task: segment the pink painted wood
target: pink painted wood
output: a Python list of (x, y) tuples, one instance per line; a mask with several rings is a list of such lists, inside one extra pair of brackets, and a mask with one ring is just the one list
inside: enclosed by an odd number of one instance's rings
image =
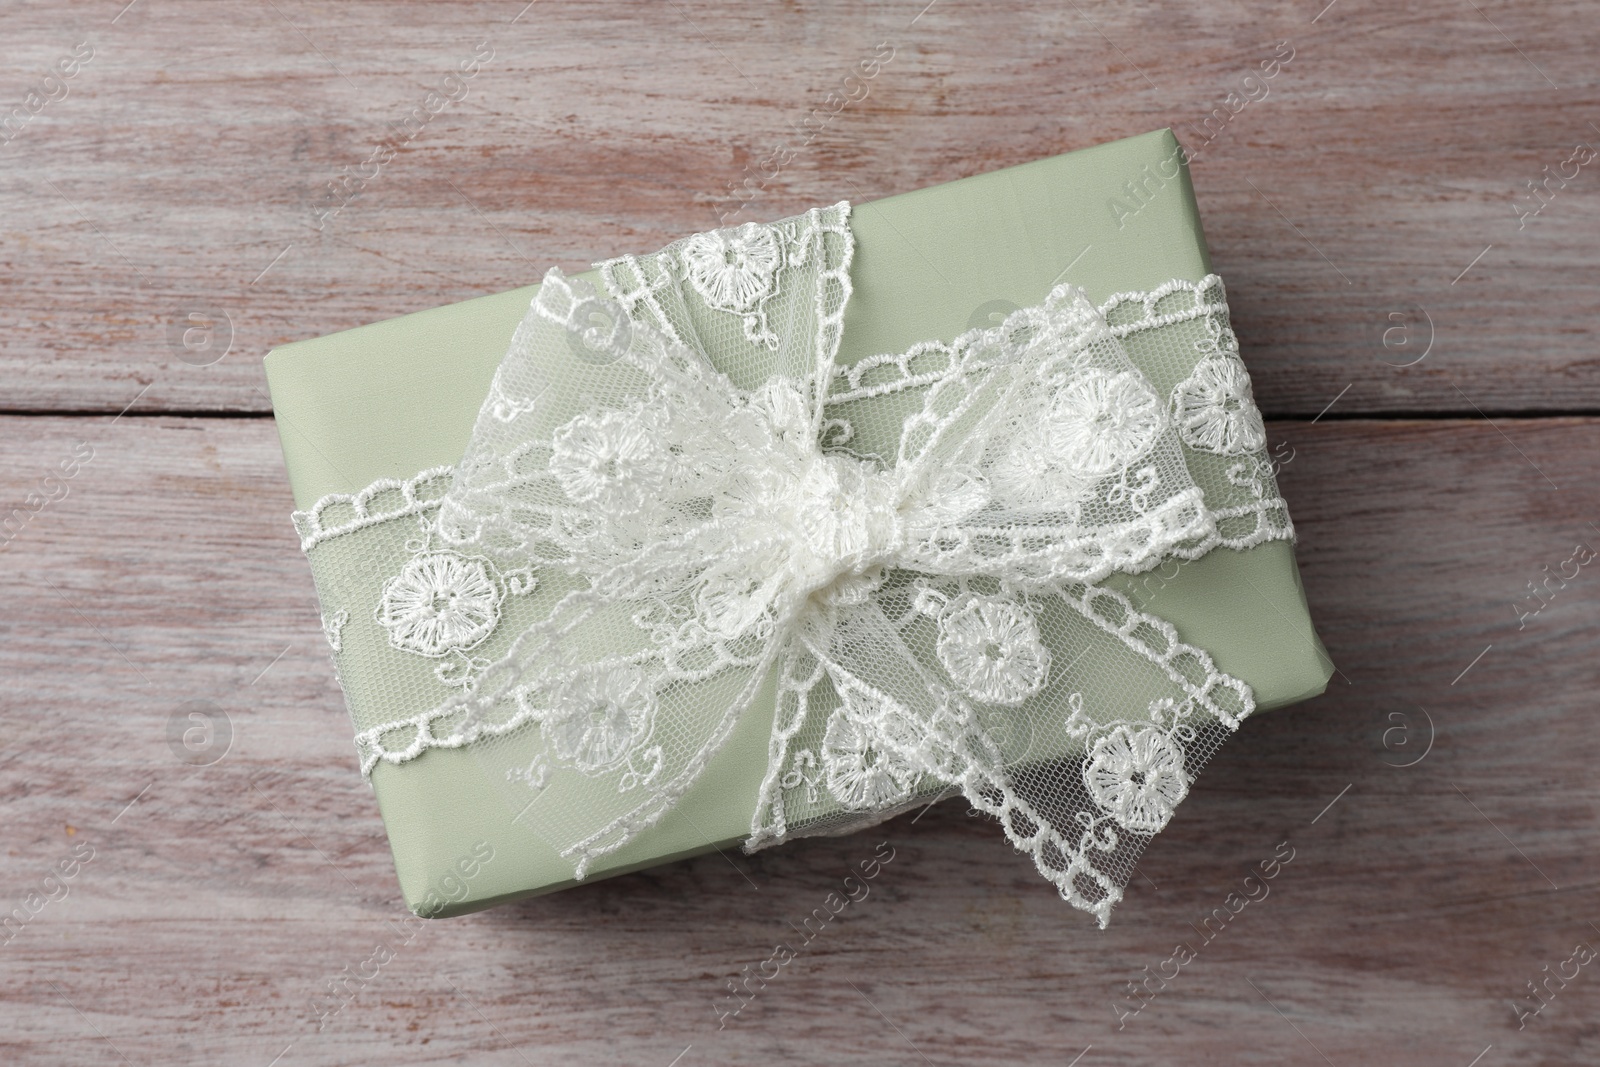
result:
[[(0, 1062), (26, 1064), (1080, 1063), (1500, 1065), (1599, 1063), (1600, 976), (1582, 966), (1520, 1030), (1514, 1005), (1599, 935), (1594, 648), (1600, 587), (1587, 567), (1527, 598), (1583, 544), (1600, 545), (1595, 171), (1549, 182), (1534, 218), (1526, 186), (1599, 138), (1592, 10), (1581, 4), (1089, 4), (574, 4), (117, 1), (88, 5), (10, 4), (0, 45), (0, 104), (38, 113), (0, 128), (0, 376), (0, 515), (23, 508), (4, 545), (0, 901), (31, 916), (0, 936)], [(1341, 672), (1324, 698), (1246, 723), (1151, 850), (1109, 931), (1070, 910), (959, 800), (889, 823), (878, 836), (801, 842), (757, 856), (706, 857), (466, 918), (409, 927), (327, 660), (257, 361), (272, 345), (528, 282), (550, 261), (568, 268), (714, 224), (719, 199), (883, 40), (895, 59), (740, 216), (773, 217), (841, 197), (868, 199), (1170, 124), (1201, 155), (1193, 171), (1218, 270), (1229, 279), (1239, 329), (1284, 469), (1312, 611)], [(766, 959), (882, 839), (895, 851), (866, 898), (833, 921), (720, 1031), (726, 981)], [(380, 138), (410, 139), (321, 230), (312, 216), (328, 180), (362, 167)], [(1293, 853), (1261, 899), (1222, 924), (1214, 914), (1283, 841)], [(1285, 40), (1295, 55), (1268, 83), (1243, 79)], [(311, 1004), (333, 981), (349, 1000), (321, 1030)], [(389, 126), (464, 84), (467, 95), (397, 133)], [(487, 40), (495, 51), (468, 80), (445, 82)], [(1172, 976), (1180, 941), (1196, 955)]]
[[(13, 3), (0, 46), (9, 109), (81, 43), (94, 51), (0, 150), (0, 302), (9, 316), (1, 364), (9, 410), (267, 411), (258, 362), (272, 346), (535, 281), (552, 261), (570, 269), (714, 225), (736, 184), (841, 91), (846, 77), (885, 41), (894, 57), (753, 200), (743, 218), (776, 217), (840, 199), (872, 199), (1169, 125), (1198, 156), (1193, 175), (1217, 266), (1236, 295), (1235, 322), (1267, 413), (1315, 415), (1343, 390), (1341, 412), (1590, 411), (1600, 400), (1591, 324), (1600, 312), (1591, 253), (1600, 218), (1595, 171), (1571, 159), (1577, 144), (1600, 140), (1600, 94), (1591, 75), (1597, 34), (1588, 4), (1561, 0), (1525, 10), (1504, 6), (1335, 3), (1313, 22), (1317, 5), (956, 3), (866, 4), (720, 6), (706, 3), (396, 2), (347, 5), (139, 0), (119, 16), (111, 0), (64, 15), (55, 3)], [(194, 313), (231, 323), (231, 351), (212, 366), (222, 341), (197, 354), (174, 345)], [(334, 217), (319, 221), (331, 181), (358, 195)], [(1259, 68), (1282, 53), (1293, 57), (1267, 81)], [(1432, 339), (1440, 356), (1402, 371)], [(399, 146), (387, 162), (373, 151), (385, 139)]]

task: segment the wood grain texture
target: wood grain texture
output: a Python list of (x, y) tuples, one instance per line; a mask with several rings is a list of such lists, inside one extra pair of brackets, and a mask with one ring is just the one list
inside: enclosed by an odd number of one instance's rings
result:
[[(312, 587), (286, 517), (291, 504), (269, 420), (130, 416), (0, 418), (0, 462), (15, 497), (85, 440), (95, 455), (3, 550), (9, 608), (0, 618), (5, 742), (0, 767), (6, 822), (0, 900), (15, 908), (75, 846), (92, 845), (94, 858), (0, 950), (0, 1060), (20, 1064), (657, 1064), (1020, 1063), (1078, 1064), (1452, 1064), (1549, 1065), (1600, 1061), (1600, 973), (1588, 967), (1520, 1032), (1509, 1003), (1583, 941), (1599, 945), (1595, 704), (1600, 574), (1586, 568), (1520, 631), (1513, 603), (1578, 542), (1599, 543), (1600, 419), (1274, 422), (1269, 428), (1300, 535), (1299, 553), (1313, 614), (1342, 675), (1318, 701), (1246, 722), (1151, 848), (1109, 931), (1064, 906), (989, 824), (953, 800), (867, 836), (798, 842), (754, 857), (709, 856), (401, 934), (391, 923), (404, 916), (371, 794), (355, 773), (348, 726), (315, 616)], [(716, 1028), (726, 980), (759, 963), (885, 838), (895, 851), (864, 900), (843, 912), (724, 1030)], [(204, 767), (179, 762), (168, 725), (192, 700), (212, 701), (232, 726), (227, 755)], [(1282, 841), (1295, 851), (1261, 899), (1205, 944), (1196, 929)], [(1200, 946), (1196, 959), (1119, 1032), (1114, 1007), (1129, 981), (1157, 970), (1180, 940)], [(382, 944), (395, 954), (320, 1033), (309, 1001)]]
[[(1600, 932), (1596, 709), (1600, 571), (1585, 567), (1529, 618), (1528, 588), (1600, 538), (1599, 161), (1553, 186), (1540, 215), (1518, 226), (1527, 186), (1600, 137), (1594, 6), (1580, 2), (1038, 3), (712, 3), (101, 0), (75, 5), (13, 0), (0, 35), (0, 116), (38, 105), (33, 118), (0, 126), (0, 555), (8, 607), (0, 616), (1, 910), (39, 910), (0, 941), (0, 1062), (23, 1064), (833, 1064), (1560, 1065), (1600, 1062), (1600, 972), (1587, 966), (1520, 1030), (1511, 1004)], [(706, 857), (465, 918), (407, 928), (376, 807), (359, 777), (300, 552), (259, 361), (272, 346), (490, 292), (714, 225), (728, 193), (882, 42), (895, 58), (735, 219), (775, 218), (840, 198), (872, 199), (1170, 125), (1198, 156), (1192, 172), (1211, 248), (1270, 425), (1314, 618), (1341, 672), (1324, 698), (1245, 723), (1150, 850), (1109, 931), (1096, 931), (958, 800), (889, 823), (880, 835), (800, 842), (756, 856)], [(766, 960), (884, 838), (896, 858), (733, 1022), (717, 1029), (728, 980)], [(320, 229), (313, 213), (330, 180), (361, 164), (486, 41), (494, 56)], [(1286, 840), (1295, 857), (1213, 940), (1196, 930)], [(1199, 954), (1119, 1030), (1127, 983), (1160, 971), (1180, 940)], [(321, 1030), (311, 1002), (383, 947), (394, 953)], [(195, 355), (170, 333), (191, 312), (226, 313), (232, 335)], [(1294, 56), (1265, 86), (1242, 81), (1287, 40)], [(94, 55), (63, 83), (43, 78), (86, 41)], [(183, 745), (198, 708), (216, 730)]]
[[(1600, 312), (1593, 247), (1600, 228), (1597, 163), (1552, 186), (1550, 205), (1523, 227), (1514, 206), (1547, 166), (1558, 173), (1578, 142), (1600, 142), (1593, 5), (1574, 0), (1528, 5), (1351, 0), (1335, 3), (1077, 3), (739, 4), (477, 0), (365, 3), (104, 0), (73, 6), (17, 0), (6, 7), (0, 104), (19, 107), (53, 64), (87, 41), (95, 55), (0, 148), (0, 295), (6, 411), (267, 411), (259, 359), (272, 346), (535, 281), (552, 262), (570, 270), (714, 225), (719, 197), (805, 120), (880, 41), (896, 49), (863, 101), (848, 107), (758, 194), (742, 218), (774, 218), (842, 198), (868, 200), (1169, 125), (1200, 155), (1193, 174), (1217, 269), (1228, 279), (1245, 354), (1269, 414), (1315, 415), (1339, 396), (1338, 412), (1592, 411), (1600, 407), (1600, 365), (1589, 326)], [(484, 41), (494, 50), (460, 98), (429, 118), (337, 217), (318, 228), (312, 212), (329, 181), (362, 163)], [(179, 359), (169, 330), (200, 309), (230, 317), (232, 351), (211, 367)], [(1284, 40), (1294, 57), (1270, 82), (1243, 82)]]

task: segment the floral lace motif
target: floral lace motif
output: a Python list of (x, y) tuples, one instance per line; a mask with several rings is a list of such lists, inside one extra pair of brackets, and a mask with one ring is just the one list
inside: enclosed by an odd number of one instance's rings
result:
[(385, 583), (377, 612), (377, 622), (388, 631), (391, 644), (398, 649), (430, 657), (444, 656), (455, 650), (468, 650), (480, 644), (498, 624), (504, 591), (489, 574), (489, 564), (481, 559), (467, 558), (452, 552), (434, 552), (411, 559), (400, 574)]
[[(848, 703), (830, 716), (822, 744), (827, 790), (845, 807), (856, 812), (890, 808), (906, 799), (917, 776), (915, 768), (896, 753), (883, 747), (872, 723), (883, 713), (877, 706), (864, 711)], [(885, 699), (880, 696), (874, 702), (875, 706)]]
[(1195, 450), (1233, 457), (1264, 449), (1266, 439), (1262, 416), (1255, 404), (1248, 372), (1238, 354), (1237, 339), (1221, 317), (1212, 315), (1204, 319), (1209, 336), (1197, 342), (1195, 347), (1205, 355), (1189, 375), (1173, 389), (1170, 403), (1185, 443)]
[(734, 231), (714, 231), (692, 235), (685, 243), (681, 255), (688, 280), (709, 308), (744, 314), (742, 323), (751, 342), (776, 347), (778, 339), (767, 326), (761, 306), (766, 297), (770, 295), (778, 269), (782, 262), (782, 250), (771, 229), (748, 222)]
[(535, 712), (533, 717), (544, 725), (555, 757), (587, 774), (613, 768), (627, 758), (635, 743), (648, 735), (657, 704), (640, 671), (624, 665), (577, 674), (551, 695), (548, 708)]
[[(552, 269), (517, 331), (460, 466), (326, 500), (297, 518), (305, 550), (388, 521), (421, 523), (372, 610), (393, 651), (438, 662), (433, 706), (358, 730), (364, 769), (410, 761), (433, 747), (492, 746), (537, 737), (501, 775), (509, 786), (557, 796), (584, 821), (540, 827), (582, 875), (674, 807), (772, 678), (777, 688), (768, 764), (746, 848), (863, 826), (954, 786), (992, 816), (1069, 902), (1107, 920), (1145, 840), (1165, 826), (1210, 752), (1255, 708), (1250, 689), (1101, 581), (1224, 545), (1243, 547), (1293, 532), (1261, 451), (1265, 441), (1215, 277), (1115, 297), (1099, 309), (1068, 285), (992, 328), (835, 368), (853, 248), (845, 203), (786, 220), (694, 235), (652, 255), (599, 263), (608, 296)], [(537, 609), (507, 600), (536, 588), (548, 593)], [(1130, 715), (1128, 692), (1149, 703)]]
[(636, 509), (667, 487), (669, 442), (665, 439), (656, 411), (640, 405), (626, 412), (610, 411), (599, 416), (579, 415), (557, 432), (553, 444), (549, 469), (571, 500), (605, 509)]
[(1164, 828), (1189, 788), (1182, 750), (1156, 727), (1131, 727), (1119, 724), (1108, 734), (1096, 740), (1089, 751), (1082, 770), (1084, 782), (1095, 802), (1127, 830), (1154, 834)]
[[(954, 682), (973, 700), (1004, 705), (1018, 705), (1041, 688), (1048, 674), (1050, 658), (1032, 614), (1012, 599), (968, 597), (956, 609), (939, 612), (937, 648), (938, 659)], [(930, 590), (924, 593), (924, 601), (938, 597)]]

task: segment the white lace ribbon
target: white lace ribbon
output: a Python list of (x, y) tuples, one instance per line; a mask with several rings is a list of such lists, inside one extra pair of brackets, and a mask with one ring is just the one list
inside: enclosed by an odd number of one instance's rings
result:
[[(1131, 360), (1116, 328), (1075, 287), (1063, 286), (994, 327), (846, 372), (834, 366), (853, 253), (846, 203), (778, 223), (692, 236), (651, 257), (602, 263), (609, 296), (552, 268), (517, 331), (447, 494), (431, 500), (409, 562), (385, 583), (375, 617), (395, 649), (443, 660), (436, 674), (452, 691), (427, 710), (359, 732), (364, 769), (537, 728), (540, 756), (514, 775), (564, 816), (540, 823), (540, 832), (574, 861), (576, 877), (670, 811), (753, 705), (776, 703), (766, 772), (746, 847), (866, 826), (952, 786), (993, 816), (1068, 900), (1105, 921), (1145, 841), (1164, 826), (1209, 752), (1255, 708), (1251, 690), (1103, 580), (1289, 530), (1255, 470), (1226, 477), (1258, 489), (1245, 509), (1211, 509), (1189, 465), (1259, 451), (1265, 440), (1228, 332), (1203, 337), (1194, 373), (1162, 389)], [(494, 638), (507, 598), (544, 596), (541, 608), (504, 640)], [(1241, 536), (1218, 528), (1245, 515), (1257, 525)]]

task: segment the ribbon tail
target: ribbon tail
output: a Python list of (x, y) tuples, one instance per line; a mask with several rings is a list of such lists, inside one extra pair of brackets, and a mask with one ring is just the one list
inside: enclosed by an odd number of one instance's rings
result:
[(575, 878), (583, 880), (593, 862), (622, 848), (642, 832), (657, 824), (680, 803), (683, 797), (700, 779), (709, 763), (723, 748), (741, 719), (757, 703), (768, 670), (764, 667), (751, 672), (742, 690), (726, 706), (712, 729), (691, 757), (668, 782), (650, 789), (646, 799), (623, 816), (614, 819), (604, 827), (562, 850), (562, 857), (575, 860)]
[(1012, 845), (1027, 854), (1065, 900), (1106, 924), (1144, 847), (1166, 824), (1208, 757), (1255, 707), (1248, 685), (1219, 671), (1205, 652), (1182, 642), (1172, 627), (1109, 588), (1080, 583), (1019, 590), (995, 581), (909, 576), (892, 580), (866, 604), (840, 609), (825, 645), (809, 643), (784, 683), (794, 694), (780, 711), (765, 795), (750, 848), (789, 837), (852, 832), (959, 788), (972, 806), (993, 816)]
[(811, 644), (795, 636), (786, 642), (778, 658), (773, 724), (768, 746), (768, 764), (752, 819), (750, 835), (742, 847), (748, 853), (783, 840), (788, 832), (788, 823), (784, 801), (785, 786), (798, 786), (809, 772), (816, 774), (815, 761), (793, 774), (785, 775), (789, 744), (795, 735), (806, 723), (810, 709), (810, 695), (827, 673), (827, 660), (816, 652)]

